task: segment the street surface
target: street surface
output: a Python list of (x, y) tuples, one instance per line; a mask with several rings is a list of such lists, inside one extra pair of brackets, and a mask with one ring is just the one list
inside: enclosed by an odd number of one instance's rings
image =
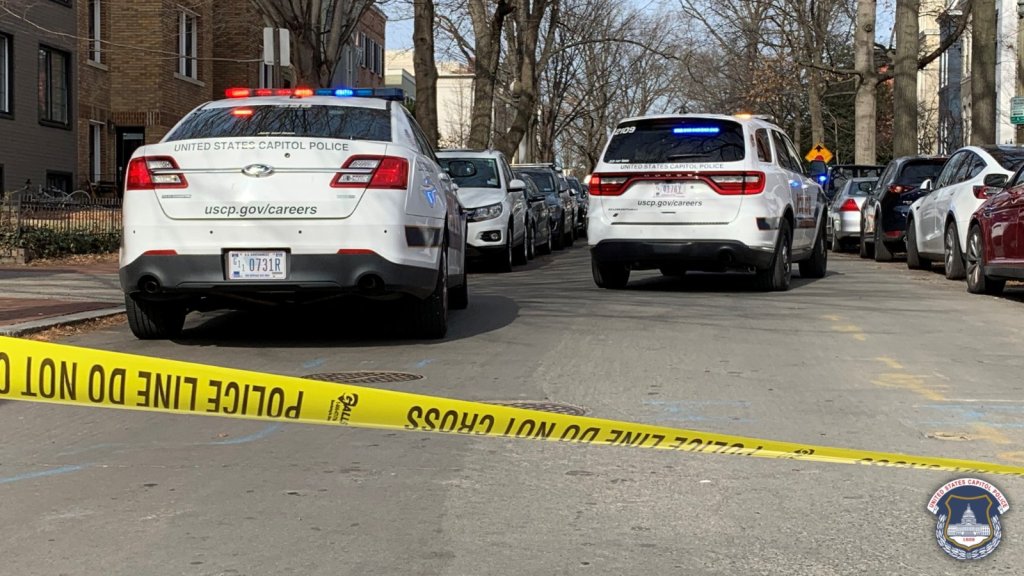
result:
[[(435, 575), (439, 576), (591, 574), (1018, 574), (1024, 562), (1024, 480), (987, 475), (1011, 500), (1002, 545), (992, 556), (971, 566), (947, 557), (934, 542), (935, 518), (924, 509), (935, 489), (956, 475), (935, 472), (371, 430), (248, 422), (6, 402), (1, 405), (0, 483), (3, 573), (15, 575)], [(504, 274), (472, 274), (470, 310), (454, 312), (448, 338), (437, 343), (394, 340), (379, 328), (366, 335), (362, 323), (376, 321), (375, 311), (349, 306), (326, 313), (221, 313), (190, 316), (183, 339), (173, 342), (138, 342), (124, 325), (76, 336), (67, 342), (85, 346), (291, 375), (372, 370), (419, 374), (423, 379), (374, 386), (474, 400), (559, 401), (584, 407), (588, 415), (798, 442), (1024, 464), (1020, 347), (1024, 338), (1024, 290), (1012, 286), (1004, 299), (968, 295), (962, 282), (947, 282), (939, 272), (909, 272), (903, 263), (882, 264), (831, 254), (828, 277), (812, 282), (796, 278), (790, 293), (756, 293), (744, 277), (707, 275), (679, 280), (638, 272), (626, 291), (599, 290), (592, 283), (587, 249), (579, 247)]]

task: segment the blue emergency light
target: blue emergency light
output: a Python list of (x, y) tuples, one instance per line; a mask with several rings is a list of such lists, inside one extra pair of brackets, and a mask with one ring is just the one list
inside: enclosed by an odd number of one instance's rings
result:
[(673, 129), (673, 134), (689, 134), (712, 135), (720, 133), (720, 128), (716, 126), (689, 126), (687, 127), (678, 127)]

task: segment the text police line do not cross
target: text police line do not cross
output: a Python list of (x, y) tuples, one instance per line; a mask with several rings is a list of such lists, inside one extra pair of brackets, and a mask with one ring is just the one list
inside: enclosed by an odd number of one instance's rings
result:
[(0, 399), (260, 420), (283, 421), (478, 436), (531, 439), (576, 444), (595, 444), (760, 458), (797, 460), (902, 468), (1024, 476), (1024, 467), (955, 459), (813, 445), (546, 412), (321, 381), (5, 337), (0, 337)]

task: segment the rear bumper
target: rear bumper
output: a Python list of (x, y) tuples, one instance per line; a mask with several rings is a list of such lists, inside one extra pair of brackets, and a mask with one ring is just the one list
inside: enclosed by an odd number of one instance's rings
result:
[(680, 266), (692, 270), (716, 270), (754, 267), (760, 269), (769, 268), (775, 252), (752, 248), (740, 242), (715, 240), (673, 241), (646, 240), (644, 241), (610, 240), (600, 242), (592, 247), (592, 256), (600, 262), (613, 262), (626, 264), (635, 269), (644, 269), (657, 268), (670, 264)]
[(289, 255), (287, 279), (268, 281), (234, 281), (226, 279), (224, 256), (215, 254), (205, 255), (141, 256), (119, 270), (120, 284), (126, 294), (138, 294), (153, 298), (189, 296), (241, 296), (258, 297), (262, 300), (290, 300), (302, 294), (332, 295), (351, 294), (378, 296), (389, 294), (406, 294), (425, 299), (436, 287), (437, 269), (393, 263), (376, 254), (341, 255), (329, 254), (318, 255), (296, 254)]

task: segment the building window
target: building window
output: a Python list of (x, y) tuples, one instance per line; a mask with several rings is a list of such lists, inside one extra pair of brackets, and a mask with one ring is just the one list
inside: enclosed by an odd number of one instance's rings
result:
[(72, 175), (66, 172), (48, 171), (46, 173), (46, 188), (53, 190), (57, 190), (68, 193), (72, 192)]
[(67, 126), (69, 122), (69, 99), (70, 71), (69, 66), (70, 58), (68, 53), (47, 47), (41, 46), (38, 53), (39, 67), (39, 76), (38, 83), (40, 120)]
[(10, 80), (12, 76), (12, 59), (10, 53), (11, 37), (0, 33), (0, 114), (11, 114), (11, 97)]
[(197, 61), (198, 53), (198, 19), (196, 15), (190, 12), (182, 11), (179, 17), (179, 74), (187, 78), (198, 79)]
[(368, 40), (365, 33), (359, 33), (359, 41), (358, 45), (360, 49), (360, 67), (367, 68), (367, 62)]
[(104, 125), (96, 122), (91, 122), (89, 126), (90, 131), (89, 136), (89, 159), (90, 181), (95, 183), (102, 180), (102, 146)]
[(383, 76), (384, 66), (384, 48), (381, 44), (376, 46), (377, 55), (375, 63), (376, 63), (376, 72), (378, 76)]
[(88, 6), (89, 34), (89, 60), (96, 63), (102, 63), (101, 36), (101, 0), (89, 0)]

